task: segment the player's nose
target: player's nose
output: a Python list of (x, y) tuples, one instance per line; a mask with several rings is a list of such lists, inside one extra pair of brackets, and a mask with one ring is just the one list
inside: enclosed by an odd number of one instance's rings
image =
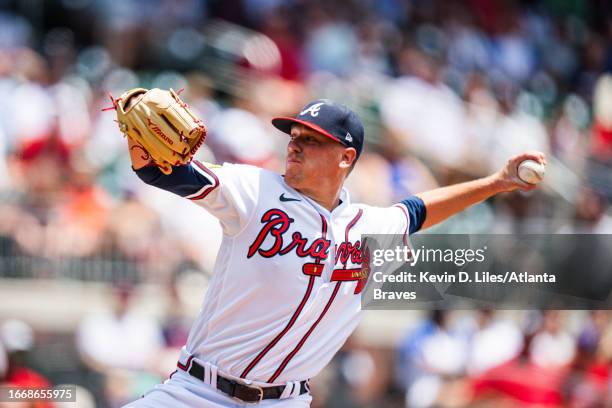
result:
[(288, 152), (296, 153), (301, 151), (301, 146), (299, 142), (296, 138), (291, 137), (287, 147)]

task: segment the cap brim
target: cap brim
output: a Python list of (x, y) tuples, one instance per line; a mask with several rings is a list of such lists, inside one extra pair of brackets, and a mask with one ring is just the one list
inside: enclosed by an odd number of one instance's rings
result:
[(277, 117), (272, 119), (272, 123), (276, 128), (285, 133), (291, 135), (291, 127), (295, 124), (301, 124), (339, 143), (343, 144), (341, 141), (328, 132), (322, 128), (314, 124), (298, 119), (290, 117)]

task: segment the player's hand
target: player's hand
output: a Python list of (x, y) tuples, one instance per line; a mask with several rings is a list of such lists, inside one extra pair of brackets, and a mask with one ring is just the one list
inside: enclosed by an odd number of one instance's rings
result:
[(128, 142), (128, 147), (133, 169), (137, 170), (150, 164), (154, 161), (152, 159), (149, 152), (139, 143), (131, 138), (127, 138)]
[(545, 165), (547, 164), (544, 153), (536, 151), (528, 151), (515, 156), (511, 157), (503, 168), (493, 175), (497, 187), (500, 192), (510, 192), (518, 189), (522, 191), (531, 191), (539, 186), (536, 184), (529, 184), (522, 181), (518, 176), (518, 167), (521, 162), (531, 159)]

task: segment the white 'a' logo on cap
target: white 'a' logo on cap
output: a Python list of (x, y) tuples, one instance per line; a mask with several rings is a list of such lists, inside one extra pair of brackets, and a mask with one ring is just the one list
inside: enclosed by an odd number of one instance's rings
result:
[(300, 116), (304, 115), (309, 112), (311, 116), (314, 117), (318, 116), (320, 108), (324, 104), (322, 101), (321, 103), (317, 103), (310, 106), (301, 112), (300, 111)]
[(353, 142), (353, 139), (350, 133), (351, 132), (347, 132), (346, 137), (345, 135), (345, 140), (348, 142)]

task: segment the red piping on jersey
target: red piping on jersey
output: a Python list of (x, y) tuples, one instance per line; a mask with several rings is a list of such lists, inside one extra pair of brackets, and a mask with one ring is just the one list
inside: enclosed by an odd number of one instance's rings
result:
[(194, 357), (193, 355), (191, 356), (190, 356), (184, 365), (179, 361), (177, 363), (177, 367), (184, 371), (188, 371), (191, 364), (191, 362)]
[(271, 383), (275, 381), (285, 368), (289, 362), (301, 348), (304, 344), (310, 335), (327, 312), (336, 296), (342, 282), (337, 282), (333, 292), (331, 296), (324, 309), (318, 318), (313, 324), (308, 331), (302, 338), (296, 347), (292, 351), (289, 355), (287, 355), (283, 361), (271, 378), (266, 382)]
[(205, 172), (209, 175), (214, 179), (214, 184), (208, 188), (201, 194), (195, 197), (189, 198), (191, 200), (199, 200), (204, 198), (211, 192), (218, 187), (220, 183), (218, 178), (214, 173), (199, 162), (194, 160), (193, 163), (199, 168)]
[[(322, 223), (322, 238), (326, 238), (327, 231), (328, 225), (327, 227), (327, 222), (324, 216), (320, 214), (321, 219)], [(316, 259), (317, 262), (320, 262), (320, 259)]]
[(407, 239), (407, 235), (409, 226), (409, 217), (407, 211), (404, 206), (403, 204), (397, 204), (396, 206), (400, 208), (404, 214), (406, 218), (406, 226), (403, 237), (403, 241), (404, 245), (408, 245)]
[[(348, 243), (349, 241), (349, 232), (361, 217), (363, 213), (363, 209), (359, 209), (359, 210), (356, 216), (347, 225), (345, 231), (345, 240), (344, 242)], [(346, 265), (348, 261), (348, 257), (344, 263), (344, 269), (346, 269)]]
[[(292, 327), (295, 323), (307, 301), (312, 291), (316, 277), (313, 273), (310, 277), (307, 289), (305, 294), (290, 320), (285, 327), (251, 362), (242, 373), (240, 377), (245, 378), (249, 373), (261, 360), (281, 339)], [(324, 216), (320, 214), (322, 223), (322, 237), (325, 239), (327, 231), (327, 223)], [(316, 258), (315, 263), (319, 263), (320, 259)]]
[[(357, 283), (354, 294), (359, 294), (362, 290), (367, 274), (364, 277), (362, 267), (350, 269), (347, 269), (348, 256), (344, 262), (343, 261), (344, 267), (342, 268), (334, 269), (331, 276), (330, 281), (356, 281)], [(345, 230), (345, 243), (349, 243), (349, 233), (350, 231), (361, 217), (363, 213), (363, 209), (360, 209), (357, 214), (347, 226)]]
[[(272, 376), (268, 381), (269, 383), (273, 383), (284, 370), (289, 362), (294, 357), (304, 344), (308, 338), (325, 315), (329, 309), (338, 292), (342, 282), (339, 280), (336, 285), (332, 294), (324, 309), (318, 319), (313, 324), (297, 345), (283, 361)], [(349, 232), (362, 216), (364, 210), (360, 209), (356, 215), (347, 225), (345, 231), (345, 242), (348, 242)], [(346, 269), (346, 261), (344, 264), (344, 269)]]

